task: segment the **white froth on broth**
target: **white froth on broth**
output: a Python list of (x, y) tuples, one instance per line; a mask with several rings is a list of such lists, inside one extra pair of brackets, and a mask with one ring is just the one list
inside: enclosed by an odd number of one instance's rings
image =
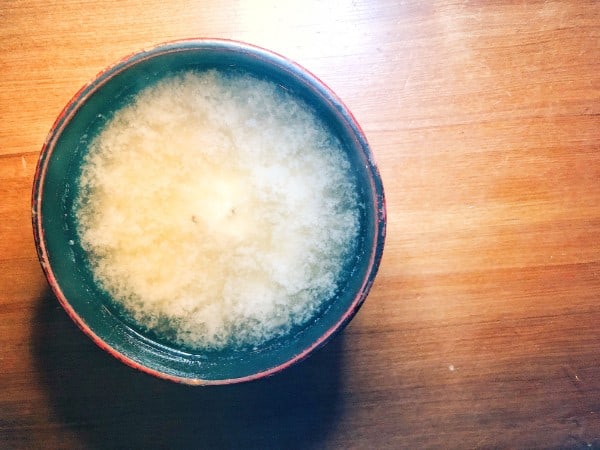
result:
[(115, 113), (91, 144), (80, 176), (80, 193), (75, 205), (80, 241), (90, 260), (95, 280), (144, 329), (151, 330), (180, 345), (198, 349), (261, 344), (309, 321), (336, 292), (342, 267), (356, 247), (359, 224), (357, 194), (348, 161), (337, 138), (324, 127), (308, 106), (278, 85), (241, 74), (228, 75), (212, 70), (204, 72), (188, 72), (167, 78), (139, 93), (131, 103)]

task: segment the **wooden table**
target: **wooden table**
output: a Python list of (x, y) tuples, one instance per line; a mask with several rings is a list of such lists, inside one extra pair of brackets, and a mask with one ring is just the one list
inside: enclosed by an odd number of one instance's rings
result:
[[(600, 30), (600, 3), (593, 1), (312, 1), (80, 1), (5, 0), (0, 3), (0, 448), (465, 448), (600, 447)], [(344, 99), (365, 130), (380, 168), (388, 199), (388, 238), (379, 275), (365, 306), (343, 334), (308, 361), (266, 381), (221, 388), (190, 388), (155, 379), (122, 365), (99, 349), (72, 324), (48, 288), (36, 258), (30, 222), (30, 190), (37, 157), (47, 133), (63, 106), (86, 81), (124, 55), (166, 40), (203, 36), (230, 38), (251, 42), (289, 56), (316, 74)]]

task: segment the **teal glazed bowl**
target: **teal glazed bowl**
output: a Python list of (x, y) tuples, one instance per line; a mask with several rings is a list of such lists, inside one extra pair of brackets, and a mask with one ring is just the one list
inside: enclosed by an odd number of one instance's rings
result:
[[(129, 56), (103, 72), (77, 92), (56, 120), (42, 148), (35, 175), (32, 196), (32, 218), (35, 242), (42, 268), (55, 295), (72, 320), (100, 347), (129, 366), (161, 378), (192, 385), (228, 384), (266, 377), (297, 363), (325, 344), (351, 320), (364, 302), (376, 275), (383, 251), (386, 226), (386, 212), (383, 186), (368, 143), (356, 120), (336, 95), (316, 77), (292, 61), (264, 49), (235, 41), (208, 39), (195, 39), (167, 43)], [(78, 192), (78, 177), (92, 138), (98, 134), (113, 113), (127, 104), (136, 93), (169, 75), (186, 70), (204, 70), (214, 68), (225, 71), (233, 68), (275, 82), (310, 105), (339, 140), (348, 157), (358, 188), (359, 204), (359, 240), (356, 252), (345, 268), (336, 294), (310, 321), (286, 334), (256, 347), (193, 351), (162, 340), (142, 329), (114, 308), (108, 295), (94, 280), (87, 255), (79, 241), (73, 209)]]

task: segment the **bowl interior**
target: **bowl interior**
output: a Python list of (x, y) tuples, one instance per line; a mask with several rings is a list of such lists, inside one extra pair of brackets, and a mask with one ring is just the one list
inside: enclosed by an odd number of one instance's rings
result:
[[(210, 383), (242, 380), (268, 374), (302, 358), (313, 349), (321, 345), (350, 319), (363, 302), (377, 269), (383, 246), (385, 221), (382, 186), (365, 139), (351, 116), (335, 96), (316, 79), (285, 59), (262, 50), (238, 44), (215, 41), (187, 41), (168, 45), (132, 56), (100, 75), (93, 83), (82, 89), (65, 109), (53, 128), (41, 155), (33, 193), (35, 230), (40, 258), (55, 293), (74, 320), (100, 345), (129, 364), (160, 376), (186, 382)], [(128, 103), (136, 93), (167, 75), (186, 70), (202, 70), (210, 68), (249, 72), (255, 76), (274, 81), (300, 97), (315, 109), (340, 140), (351, 162), (361, 203), (358, 251), (353, 259), (347, 262), (337, 294), (313, 320), (289, 334), (258, 347), (248, 348), (233, 348), (217, 351), (194, 351), (161, 341), (160, 337), (144, 332), (119, 311), (106, 293), (95, 284), (86, 255), (79, 242), (72, 207), (77, 194), (77, 180), (81, 170), (82, 161), (90, 143), (115, 111)]]

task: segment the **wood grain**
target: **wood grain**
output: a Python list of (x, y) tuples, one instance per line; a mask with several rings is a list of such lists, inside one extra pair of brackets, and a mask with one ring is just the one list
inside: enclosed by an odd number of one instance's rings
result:
[[(0, 1), (0, 448), (600, 448), (600, 54), (600, 3), (593, 1), (302, 1), (68, 1)], [(37, 157), (51, 125), (67, 101), (100, 70), (133, 51), (168, 40), (200, 36), (240, 39), (280, 52), (310, 69), (342, 97), (363, 126), (378, 161), (387, 194), (388, 238), (379, 276), (363, 309), (340, 337), (305, 363), (269, 380), (226, 388), (192, 389), (157, 380), (123, 366), (95, 347), (70, 321), (48, 289), (36, 258), (30, 222), (30, 190)]]

